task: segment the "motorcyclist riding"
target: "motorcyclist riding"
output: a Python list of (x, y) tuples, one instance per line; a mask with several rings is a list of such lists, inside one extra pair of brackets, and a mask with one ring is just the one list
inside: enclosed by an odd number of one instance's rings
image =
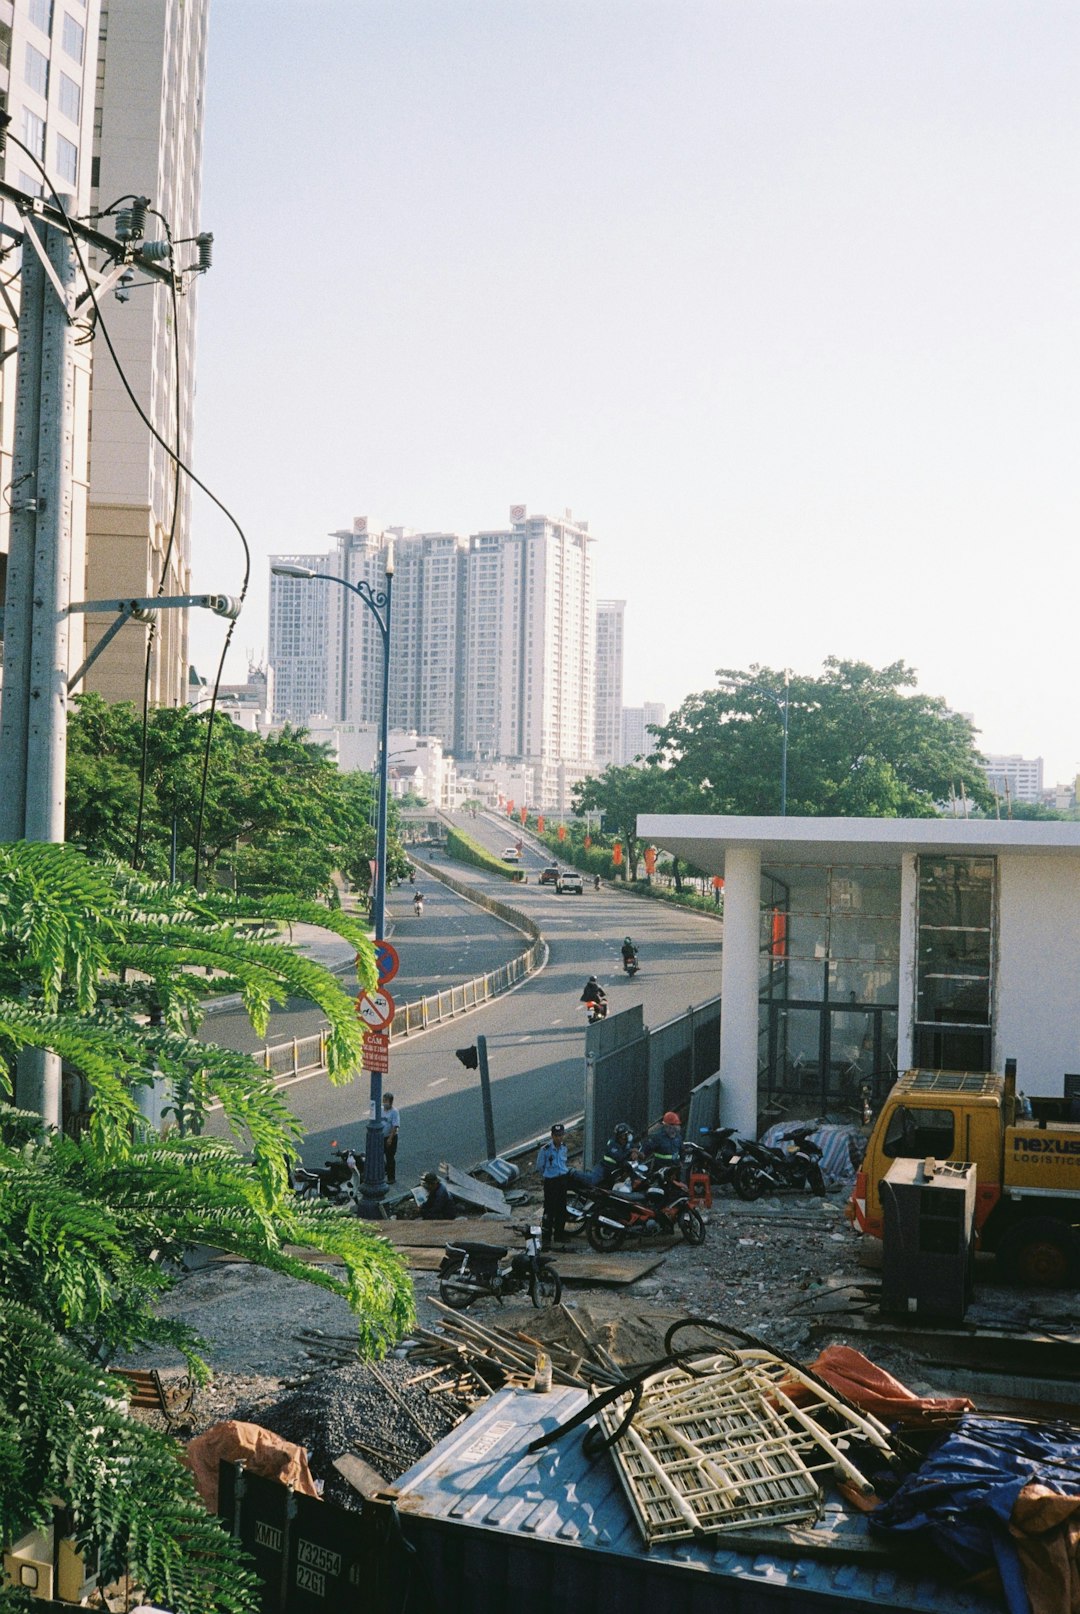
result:
[(585, 984), (580, 1001), (590, 1006), (590, 1013), (592, 1018), (603, 1018), (607, 1011), (607, 1002), (606, 995), (596, 979), (595, 975), (591, 975)]
[(637, 949), (633, 943), (631, 938), (627, 935), (624, 939), (621, 949), (621, 953), (624, 970), (628, 970), (637, 958)]

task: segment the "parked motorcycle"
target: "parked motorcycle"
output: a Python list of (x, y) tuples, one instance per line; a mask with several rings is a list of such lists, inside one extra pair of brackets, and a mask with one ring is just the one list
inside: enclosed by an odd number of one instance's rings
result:
[(700, 1162), (699, 1169), (706, 1169), (714, 1186), (725, 1186), (733, 1182), (735, 1170), (741, 1158), (741, 1147), (737, 1135), (737, 1129), (732, 1127), (716, 1128), (701, 1127), (699, 1131), (700, 1143), (687, 1145), (695, 1151), (695, 1161)]
[(501, 1304), (505, 1298), (524, 1292), (528, 1293), (534, 1308), (554, 1307), (561, 1298), (562, 1282), (550, 1255), (541, 1253), (541, 1227), (515, 1230), (527, 1233), (525, 1249), (511, 1255), (506, 1246), (464, 1240), (447, 1242), (439, 1272), (439, 1291), (444, 1304), (456, 1310), (463, 1310), (483, 1296), (493, 1296)]
[(295, 1196), (301, 1200), (324, 1200), (332, 1204), (352, 1206), (358, 1204), (362, 1193), (365, 1162), (365, 1155), (349, 1148), (339, 1149), (335, 1139), (332, 1144), (332, 1159), (328, 1160), (323, 1168), (309, 1168), (298, 1163), (291, 1168), (291, 1180)]
[(656, 1232), (669, 1235), (677, 1230), (686, 1242), (694, 1246), (703, 1244), (706, 1234), (705, 1223), (699, 1212), (690, 1204), (688, 1187), (672, 1172), (649, 1178), (643, 1166), (634, 1166), (632, 1181), (637, 1185), (630, 1192), (600, 1191), (586, 1219), (586, 1236), (593, 1249), (604, 1254), (621, 1248), (628, 1236)]
[(809, 1136), (820, 1127), (816, 1122), (807, 1126), (795, 1128), (784, 1134), (780, 1140), (781, 1147), (768, 1147), (750, 1140), (742, 1140), (741, 1157), (734, 1173), (734, 1185), (737, 1195), (744, 1200), (753, 1201), (767, 1193), (786, 1190), (807, 1191), (822, 1197), (826, 1191), (824, 1176), (820, 1165), (821, 1149)]

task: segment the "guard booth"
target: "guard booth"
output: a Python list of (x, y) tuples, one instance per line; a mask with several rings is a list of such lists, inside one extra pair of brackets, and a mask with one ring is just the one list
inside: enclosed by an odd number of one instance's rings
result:
[(882, 1310), (944, 1322), (962, 1321), (971, 1297), (974, 1267), (974, 1225), (976, 1166), (970, 1163), (896, 1159), (880, 1185), (883, 1219)]

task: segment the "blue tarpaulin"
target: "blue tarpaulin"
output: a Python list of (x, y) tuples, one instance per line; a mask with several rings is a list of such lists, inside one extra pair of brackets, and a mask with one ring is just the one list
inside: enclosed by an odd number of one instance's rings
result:
[(996, 1563), (1011, 1614), (1030, 1614), (1030, 1605), (1024, 1585), (1019, 1556), (1007, 1529), (1017, 1497), (1025, 1486), (1036, 1481), (1061, 1494), (1080, 1495), (1080, 1428), (1064, 1423), (1032, 1425), (967, 1414), (957, 1429), (930, 1453), (917, 1472), (905, 1480), (893, 1497), (870, 1517), (871, 1527), (893, 1536), (921, 1536), (967, 1573), (974, 1574)]

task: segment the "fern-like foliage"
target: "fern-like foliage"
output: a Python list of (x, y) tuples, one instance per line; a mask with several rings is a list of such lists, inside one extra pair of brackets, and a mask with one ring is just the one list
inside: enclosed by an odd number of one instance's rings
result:
[[(298, 1140), (298, 1126), (261, 1066), (251, 1057), (196, 1040), (200, 1003), (210, 994), (237, 990), (260, 1029), (273, 1003), (298, 994), (319, 1005), (330, 1024), (328, 1056), (334, 1080), (348, 1080), (359, 1065), (360, 1031), (350, 999), (330, 973), (280, 943), (281, 926), (306, 920), (338, 932), (355, 947), (361, 982), (375, 983), (373, 949), (356, 919), (289, 898), (253, 903), (149, 882), (118, 866), (94, 865), (71, 846), (0, 845), (0, 1091), (10, 1094), (12, 1067), (23, 1048), (52, 1049), (91, 1092), (90, 1127), (77, 1139), (46, 1131), (39, 1120), (0, 1102), (0, 1535), (4, 1539), (49, 1516), (49, 1499), (58, 1497), (72, 1509), (77, 1537), (101, 1551), (107, 1572), (128, 1564), (148, 1596), (183, 1614), (227, 1613), (257, 1607), (256, 1589), (227, 1537), (204, 1512), (172, 1440), (129, 1418), (103, 1368), (114, 1353), (168, 1345), (199, 1379), (207, 1375), (203, 1341), (184, 1322), (159, 1316), (159, 1302), (176, 1280), (186, 1248), (205, 1243), (343, 1296), (357, 1315), (357, 1347), (381, 1354), (413, 1321), (412, 1285), (398, 1255), (368, 1225), (326, 1207), (302, 1205), (288, 1191), (287, 1161)], [(190, 1125), (162, 1139), (147, 1130), (137, 1103), (138, 1089), (165, 1077)], [(200, 1123), (212, 1103), (220, 1103), (233, 1139), (201, 1137)], [(307, 1259), (313, 1252), (336, 1258), (332, 1264)]]

